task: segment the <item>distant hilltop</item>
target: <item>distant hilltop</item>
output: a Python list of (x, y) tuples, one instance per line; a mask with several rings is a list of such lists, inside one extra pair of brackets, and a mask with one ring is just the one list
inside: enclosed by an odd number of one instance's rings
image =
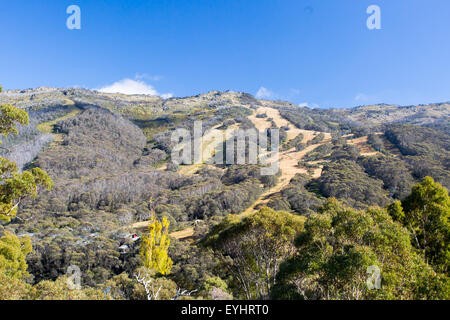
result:
[(93, 90), (78, 88), (62, 88), (40, 87), (35, 89), (9, 90), (0, 93), (0, 103), (9, 103), (21, 108), (37, 110), (54, 106), (77, 105), (96, 105), (127, 117), (140, 119), (140, 115), (165, 112), (174, 112), (191, 108), (200, 108), (212, 106), (242, 106), (254, 109), (262, 104), (269, 104), (277, 108), (293, 108), (313, 110), (317, 110), (316, 113), (332, 113), (349, 119), (349, 120), (369, 125), (375, 125), (394, 122), (404, 122), (423, 125), (433, 123), (450, 121), (450, 102), (435, 103), (406, 106), (383, 104), (361, 106), (346, 108), (314, 109), (297, 105), (288, 101), (256, 99), (253, 95), (244, 92), (224, 91), (213, 91), (188, 97), (179, 97), (163, 98), (156, 96), (139, 94), (135, 95), (129, 95), (117, 93), (103, 93)]

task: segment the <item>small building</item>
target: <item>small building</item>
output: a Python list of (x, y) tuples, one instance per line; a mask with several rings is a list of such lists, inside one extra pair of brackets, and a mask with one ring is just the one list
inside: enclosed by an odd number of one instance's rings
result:
[(135, 234), (129, 234), (125, 236), (125, 242), (128, 243), (133, 243), (140, 239), (140, 238), (137, 234), (133, 233)]
[(125, 254), (129, 252), (130, 250), (129, 246), (127, 245), (123, 245), (119, 247), (119, 250), (121, 254)]

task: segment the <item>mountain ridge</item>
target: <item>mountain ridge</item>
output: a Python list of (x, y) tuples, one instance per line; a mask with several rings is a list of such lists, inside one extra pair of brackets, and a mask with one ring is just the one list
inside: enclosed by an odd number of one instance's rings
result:
[[(83, 88), (71, 87), (67, 88), (49, 87), (42, 86), (42, 87), (22, 89), (13, 89), (5, 90), (0, 93), (0, 101), (8, 100), (1, 97), (11, 97), (23, 95), (24, 96), (30, 95), (45, 94), (57, 92), (66, 95), (70, 92), (78, 92), (87, 94), (119, 99), (120, 98), (126, 101), (140, 100), (139, 98), (145, 101), (150, 101), (154, 100), (165, 101), (184, 100), (189, 99), (210, 97), (220, 95), (235, 95), (240, 96), (244, 95), (260, 101), (268, 101), (277, 104), (289, 104), (295, 106), (297, 105), (287, 100), (279, 99), (257, 99), (251, 94), (243, 91), (223, 90), (212, 90), (207, 92), (189, 96), (185, 96), (165, 98), (156, 95), (140, 94), (105, 93), (96, 90)], [(386, 107), (395, 108), (407, 108), (433, 106), (445, 106), (450, 104), (450, 100), (448, 101), (434, 102), (408, 105), (404, 105), (387, 103), (382, 103), (353, 106), (354, 107), (340, 107), (318, 108), (324, 110), (355, 110)], [(317, 109), (306, 106), (298, 106), (300, 108)]]

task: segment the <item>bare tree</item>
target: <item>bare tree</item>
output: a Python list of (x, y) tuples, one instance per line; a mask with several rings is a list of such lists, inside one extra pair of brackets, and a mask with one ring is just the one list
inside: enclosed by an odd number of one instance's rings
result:
[(171, 300), (178, 300), (179, 297), (184, 296), (191, 296), (191, 294), (192, 294), (198, 291), (199, 290), (194, 290), (190, 291), (179, 288), (178, 287), (176, 294)]
[(162, 288), (162, 286), (155, 286), (154, 279), (150, 277), (148, 273), (142, 274), (140, 270), (137, 275), (135, 275), (137, 281), (144, 286), (147, 295), (147, 299), (150, 300), (158, 300), (158, 297), (160, 292)]

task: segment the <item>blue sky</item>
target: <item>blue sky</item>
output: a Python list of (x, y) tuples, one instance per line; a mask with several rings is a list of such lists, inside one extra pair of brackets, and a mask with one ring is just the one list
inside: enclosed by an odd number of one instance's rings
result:
[[(188, 96), (213, 90), (227, 90), (242, 91), (268, 98), (288, 100), (298, 104), (325, 107), (344, 107), (384, 102), (404, 105), (446, 101), (450, 101), (450, 1), (446, 0), (266, 0), (134, 1), (118, 0), (16, 0), (0, 2), (0, 82), (6, 90), (42, 86), (100, 88), (135, 90), (162, 95)], [(381, 9), (381, 30), (369, 30), (366, 26), (367, 6), (377, 4)], [(81, 30), (68, 30), (66, 8), (73, 3), (81, 8)]]

